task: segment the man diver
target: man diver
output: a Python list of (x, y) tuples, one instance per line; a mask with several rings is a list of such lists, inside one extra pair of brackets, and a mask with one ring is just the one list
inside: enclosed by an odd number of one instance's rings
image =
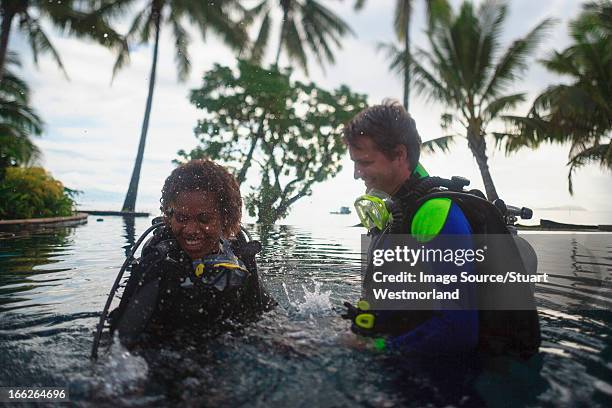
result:
[(254, 256), (262, 248), (257, 241), (246, 242), (240, 228), (242, 201), (238, 183), (226, 169), (209, 160), (194, 160), (177, 167), (165, 181), (160, 201), (163, 214), (163, 224), (143, 248), (141, 257), (132, 264), (132, 270), (118, 307), (110, 314), (111, 332), (118, 332), (120, 339), (129, 346), (144, 333), (160, 336), (215, 330), (229, 323), (245, 321), (272, 307), (276, 302), (261, 288)]
[[(451, 234), (466, 237), (461, 245), (466, 249), (471, 248), (474, 234), (492, 233), (501, 234), (508, 232), (500, 212), (477, 191), (464, 192), (463, 187), (469, 182), (461, 178), (446, 180), (429, 176), (419, 163), (421, 140), (414, 120), (397, 101), (386, 101), (381, 105), (372, 106), (357, 114), (345, 127), (344, 138), (354, 165), (354, 178), (363, 180), (367, 188), (370, 210), (378, 208), (381, 212), (365, 210), (356, 204), (357, 212), (372, 238), (371, 254), (378, 244), (384, 246), (385, 240), (380, 238), (387, 234), (408, 234), (427, 245), (435, 245), (437, 237)], [(374, 346), (379, 349), (395, 349), (405, 354), (426, 355), (453, 355), (470, 353), (476, 350), (491, 354), (511, 354), (526, 358), (537, 352), (540, 342), (539, 322), (536, 311), (479, 311), (474, 293), (473, 297), (459, 310), (371, 310), (369, 303), (362, 300), (355, 306), (345, 302), (348, 311), (342, 316), (352, 321), (352, 332), (375, 339)], [(461, 192), (460, 198), (427, 196), (442, 185), (449, 191)], [(467, 268), (470, 274), (478, 273), (472, 265)], [(475, 216), (486, 213), (489, 217)], [(367, 262), (372, 262), (370, 255)]]

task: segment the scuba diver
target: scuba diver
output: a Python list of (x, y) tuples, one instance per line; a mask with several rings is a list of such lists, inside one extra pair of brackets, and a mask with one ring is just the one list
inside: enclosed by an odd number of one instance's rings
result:
[[(154, 224), (139, 240), (116, 280), (100, 320), (91, 356), (96, 357), (102, 329), (107, 323), (111, 334), (117, 333), (123, 344), (129, 346), (135, 344), (145, 333), (153, 338), (215, 331), (227, 325), (249, 321), (277, 304), (261, 286), (254, 255), (262, 249), (259, 241), (247, 241), (248, 233), (240, 227), (242, 202), (238, 182), (225, 168), (209, 160), (194, 160), (176, 167), (165, 181), (160, 199), (163, 216), (154, 220)], [(118, 307), (106, 316), (126, 266), (131, 263), (131, 270)], [(144, 246), (139, 259), (133, 260), (136, 248), (152, 229), (154, 233)]]
[[(486, 239), (494, 234), (506, 237), (501, 243), (490, 242), (489, 251), (495, 255), (489, 263), (465, 265), (461, 270), (474, 275), (487, 273), (486, 269), (500, 268), (500, 262), (511, 262), (512, 270), (525, 271), (525, 262), (520, 259), (523, 253), (517, 246), (516, 239), (506, 224), (506, 217), (513, 217), (501, 200), (493, 204), (478, 190), (465, 190), (470, 181), (460, 177), (454, 177), (450, 180), (429, 176), (419, 162), (421, 142), (415, 122), (398, 102), (386, 101), (381, 105), (372, 106), (357, 114), (345, 127), (344, 138), (354, 165), (354, 177), (365, 182), (367, 193), (355, 202), (357, 212), (371, 239), (364, 285), (371, 276), (373, 250), (385, 248), (387, 234), (408, 234), (419, 243), (434, 248), (443, 237), (451, 235), (461, 236), (462, 249), (473, 249), (479, 239)], [(521, 287), (521, 296), (528, 301), (525, 310), (492, 310), (482, 306), (481, 299), (488, 297), (494, 299), (497, 294), (474, 290), (468, 293), (467, 304), (459, 310), (373, 310), (368, 302), (362, 298), (356, 305), (346, 302), (347, 311), (342, 317), (351, 321), (353, 333), (373, 338), (376, 349), (393, 349), (410, 355), (460, 355), (477, 351), (486, 355), (506, 355), (528, 358), (537, 353), (541, 341), (539, 320), (531, 287)], [(436, 274), (448, 273), (448, 265), (444, 265), (445, 271), (430, 266)], [(458, 274), (459, 269), (450, 272)]]

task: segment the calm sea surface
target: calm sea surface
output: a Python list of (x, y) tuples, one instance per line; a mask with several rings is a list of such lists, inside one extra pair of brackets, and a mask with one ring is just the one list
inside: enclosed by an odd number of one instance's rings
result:
[[(0, 386), (68, 386), (71, 400), (80, 406), (168, 406), (182, 404), (189, 406), (416, 406), (612, 406), (612, 235), (604, 234), (587, 238), (578, 234), (552, 234), (550, 240), (538, 240), (539, 271), (551, 274), (552, 284), (536, 292), (542, 325), (543, 343), (540, 354), (527, 363), (499, 360), (484, 365), (475, 361), (449, 361), (440, 359), (419, 361), (359, 348), (339, 314), (345, 300), (355, 301), (360, 293), (360, 229), (336, 225), (326, 227), (278, 226), (262, 239), (265, 248), (259, 259), (260, 275), (280, 306), (247, 328), (208, 339), (203, 338), (143, 351), (140, 355), (130, 354), (118, 344), (102, 348), (98, 363), (89, 360), (94, 326), (127, 250), (150, 224), (150, 219), (138, 219), (133, 223), (118, 217), (89, 217), (89, 224), (73, 228), (53, 229), (0, 238)], [(250, 226), (250, 231), (259, 238), (259, 228)]]

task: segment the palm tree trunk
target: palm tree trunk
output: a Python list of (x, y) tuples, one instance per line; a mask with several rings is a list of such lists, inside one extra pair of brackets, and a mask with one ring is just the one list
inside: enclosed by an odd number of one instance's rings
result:
[(122, 209), (122, 211), (131, 212), (135, 210), (139, 181), (147, 135), (152, 104), (156, 75), (156, 70), (158, 57), (159, 41), (161, 21), (161, 10), (153, 10), (155, 21), (155, 40), (153, 54), (153, 59), (149, 81), (149, 86), (144, 118), (142, 126), (141, 133), (137, 155), (128, 190)]
[(15, 10), (5, 5), (1, 11), (3, 16), (1, 25), (0, 38), (0, 81), (3, 79), (6, 57), (8, 49), (9, 38), (12, 22), (15, 15)]
[(404, 106), (407, 112), (409, 112), (410, 85), (411, 78), (410, 71), (411, 60), (410, 49), (410, 38), (411, 8), (409, 7), (406, 14), (407, 21), (406, 22), (406, 28), (404, 41), (405, 49), (405, 57), (404, 62), (405, 66), (404, 73)]
[(468, 130), (468, 145), (476, 160), (479, 168), (485, 189), (486, 194), (489, 201), (493, 201), (499, 198), (491, 176), (488, 164), (488, 158), (486, 154), (486, 140), (481, 136), (479, 131)]

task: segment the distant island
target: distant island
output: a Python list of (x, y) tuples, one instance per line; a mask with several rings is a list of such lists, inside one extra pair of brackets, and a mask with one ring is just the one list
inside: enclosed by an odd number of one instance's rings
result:
[(560, 206), (541, 208), (535, 208), (535, 210), (546, 211), (589, 211), (585, 208), (580, 206), (568, 205), (564, 205), (566, 206)]

